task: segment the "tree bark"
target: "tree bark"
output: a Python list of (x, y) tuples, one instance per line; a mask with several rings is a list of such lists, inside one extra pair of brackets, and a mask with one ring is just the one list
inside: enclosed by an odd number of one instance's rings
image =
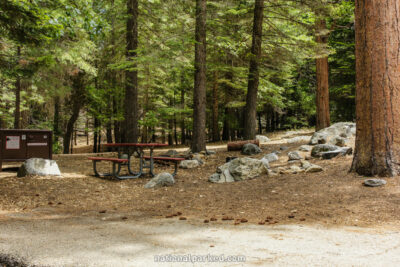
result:
[(74, 127), (74, 125), (77, 120), (79, 116), (80, 109), (81, 109), (85, 101), (84, 102), (85, 97), (84, 92), (84, 84), (83, 80), (84, 74), (81, 70), (79, 73), (72, 77), (73, 82), (72, 86), (73, 92), (71, 96), (72, 108), (72, 112), (71, 116), (68, 120), (63, 142), (63, 154), (69, 154), (70, 150), (71, 139)]
[(127, 0), (127, 9), (128, 13), (127, 28), (127, 32), (126, 39), (127, 37), (126, 56), (127, 60), (132, 62), (132, 66), (126, 72), (125, 101), (124, 105), (125, 111), (125, 117), (124, 134), (125, 142), (136, 143), (138, 139), (138, 74), (136, 69), (137, 65), (135, 62), (137, 56), (138, 40), (138, 0)]
[(57, 96), (54, 99), (54, 109), (53, 126), (54, 140), (57, 141), (59, 136), (60, 136), (60, 98), (61, 97)]
[(396, 0), (356, 0), (356, 100), (357, 131), (355, 153), (351, 170), (363, 175), (395, 176), (400, 174), (400, 71), (400, 57), (399, 53), (400, 41), (400, 2)]
[[(21, 97), (20, 95), (21, 91), (21, 78), (19, 74), (17, 74), (15, 86), (15, 102), (14, 121), (14, 129), (20, 129), (20, 123), (21, 111), (20, 113)], [(17, 48), (17, 59), (19, 60), (21, 56), (21, 48), (19, 45)]]
[[(316, 100), (316, 132), (322, 129), (330, 126), (330, 119), (329, 96), (329, 77), (328, 60), (328, 56), (324, 55), (316, 58), (316, 75), (317, 79)], [(326, 48), (328, 41), (328, 35), (323, 31), (326, 31), (326, 23), (325, 19), (318, 19), (316, 22), (316, 41), (322, 50)]]
[(195, 66), (194, 89), (194, 99), (193, 122), (193, 136), (191, 145), (191, 149), (194, 153), (206, 150), (206, 131), (205, 133), (206, 125), (206, 0), (196, 0), (196, 21), (195, 38), (196, 42), (195, 47)]
[(256, 120), (257, 100), (257, 96), (259, 81), (259, 63), (261, 55), (262, 33), (263, 14), (264, 6), (264, 0), (255, 0), (253, 30), (252, 43), (250, 63), (249, 72), (248, 83), (248, 87), (244, 117), (244, 139), (254, 139), (256, 134)]
[(220, 141), (220, 132), (218, 122), (218, 114), (219, 112), (218, 107), (219, 103), (218, 98), (218, 73), (216, 70), (214, 73), (213, 96), (213, 109), (212, 116), (212, 134), (213, 134), (212, 138), (214, 142)]

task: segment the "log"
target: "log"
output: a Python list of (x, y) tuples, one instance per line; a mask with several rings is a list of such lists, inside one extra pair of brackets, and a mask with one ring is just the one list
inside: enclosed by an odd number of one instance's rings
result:
[(241, 141), (229, 142), (227, 145), (228, 152), (229, 151), (238, 151), (242, 150), (242, 149), (244, 145), (249, 143), (254, 144), (258, 146), (259, 146), (259, 140), (247, 140), (245, 141)]

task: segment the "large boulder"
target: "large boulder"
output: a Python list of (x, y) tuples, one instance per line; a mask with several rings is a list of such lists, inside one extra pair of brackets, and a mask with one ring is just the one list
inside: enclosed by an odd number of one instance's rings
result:
[(264, 163), (260, 160), (248, 158), (237, 158), (217, 168), (217, 172), (209, 177), (209, 181), (215, 183), (222, 183), (240, 181), (254, 178), (260, 175), (268, 172), (268, 170)]
[(248, 158), (238, 158), (230, 162), (229, 167), (229, 171), (235, 180), (236, 181), (251, 179), (256, 177), (262, 174), (267, 173), (267, 169), (263, 163), (262, 161), (256, 159)]
[(355, 134), (356, 124), (351, 122), (340, 122), (334, 124), (329, 127), (322, 129), (319, 131), (314, 133), (310, 140), (310, 144), (312, 145), (330, 143), (330, 140), (339, 137), (346, 138), (350, 138), (354, 136)]
[(320, 157), (323, 155), (320, 153), (325, 152), (334, 151), (340, 149), (340, 147), (334, 145), (324, 144), (319, 144), (315, 146), (314, 146), (311, 152), (311, 156), (314, 157)]
[(47, 159), (37, 158), (31, 158), (27, 160), (26, 160), (19, 169), (17, 175), (19, 177), (23, 177), (31, 175), (46, 176), (61, 176), (61, 173), (56, 162), (57, 161)]
[(257, 145), (249, 143), (247, 144), (245, 144), (242, 149), (242, 154), (247, 155), (253, 155), (258, 154), (262, 152), (260, 148)]
[(180, 168), (186, 169), (190, 169), (195, 168), (199, 166), (200, 166), (200, 164), (198, 160), (183, 160), (179, 165)]
[(269, 142), (270, 140), (267, 136), (261, 135), (256, 135), (256, 140), (260, 140), (259, 141), (260, 144)]
[(153, 188), (165, 186), (170, 186), (174, 184), (175, 182), (174, 178), (171, 174), (167, 173), (160, 173), (150, 180), (144, 187), (147, 188)]

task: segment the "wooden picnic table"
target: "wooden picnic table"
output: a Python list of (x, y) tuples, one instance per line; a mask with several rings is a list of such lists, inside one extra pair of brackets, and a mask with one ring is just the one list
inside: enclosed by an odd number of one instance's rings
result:
[[(155, 148), (168, 146), (167, 144), (153, 143), (111, 143), (109, 144), (105, 144), (106, 147), (116, 148), (118, 152), (118, 158), (107, 158), (93, 157), (87, 158), (93, 161), (93, 168), (96, 176), (113, 176), (119, 179), (131, 179), (140, 177), (146, 174), (151, 174), (149, 175), (155, 176), (154, 171), (154, 160), (174, 161), (175, 165), (175, 172), (171, 175), (175, 175), (177, 171), (177, 163), (182, 160), (185, 160), (182, 158), (175, 158), (153, 157), (153, 152)], [(113, 163), (113, 169), (112, 173), (98, 173), (96, 164), (101, 161), (109, 161)], [(133, 171), (131, 164), (131, 156), (136, 152), (139, 157), (139, 171), (137, 172)], [(126, 164), (128, 168), (129, 175), (123, 176), (119, 175), (121, 168), (122, 164)], [(150, 150), (149, 156), (145, 156), (145, 148)], [(123, 153), (127, 153), (127, 158), (122, 158)], [(144, 171), (145, 167), (149, 169), (149, 172), (145, 173)], [(146, 161), (149, 161), (150, 163), (146, 165)]]

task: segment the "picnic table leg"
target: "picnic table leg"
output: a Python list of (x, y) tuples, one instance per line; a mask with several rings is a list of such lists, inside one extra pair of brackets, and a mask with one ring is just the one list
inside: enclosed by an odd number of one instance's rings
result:
[(143, 164), (142, 160), (143, 150), (142, 152), (140, 148), (138, 152), (139, 154), (139, 172), (134, 172), (131, 167), (131, 160), (130, 162), (131, 155), (127, 155), (129, 156), (128, 161), (128, 169), (129, 173), (136, 176), (136, 175), (140, 175), (139, 176), (143, 173)]
[(176, 160), (174, 163), (174, 172), (171, 174), (174, 178), (176, 174), (177, 174), (178, 168), (178, 163)]
[(140, 177), (142, 173), (138, 173), (138, 174), (131, 176), (133, 175), (121, 176), (119, 175), (119, 171), (117, 171), (117, 166), (115, 165), (118, 165), (118, 169), (122, 168), (121, 167), (121, 163), (115, 162), (113, 162), (113, 171), (112, 176), (116, 178), (121, 180), (128, 179), (132, 179)]

